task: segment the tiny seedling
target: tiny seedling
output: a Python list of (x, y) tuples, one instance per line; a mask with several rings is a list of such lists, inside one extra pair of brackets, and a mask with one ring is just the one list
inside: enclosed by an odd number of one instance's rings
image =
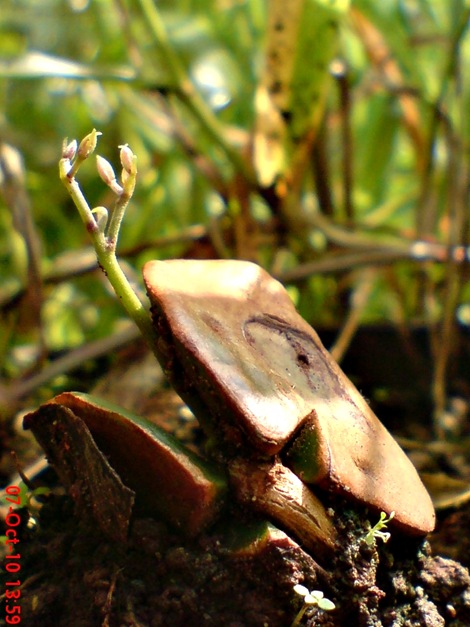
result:
[[(45, 486), (41, 486), (33, 489), (23, 481), (20, 481), (17, 487), (16, 485), (14, 494), (7, 492), (7, 488), (0, 493), (0, 507), (5, 512), (5, 517), (18, 509), (27, 508), (30, 517), (27, 525), (30, 529), (37, 524), (34, 517), (36, 512), (40, 511), (41, 504), (36, 501), (37, 497), (43, 496), (47, 496), (51, 493), (51, 489)], [(9, 539), (7, 535), (2, 535), (0, 538), (0, 546), (5, 546)]]
[(303, 597), (303, 604), (291, 625), (291, 627), (295, 627), (300, 624), (300, 622), (307, 609), (311, 606), (315, 606), (324, 611), (331, 611), (335, 609), (335, 604), (330, 600), (325, 597), (323, 591), (315, 590), (309, 591), (305, 586), (298, 584), (293, 587), (295, 592)]
[(387, 519), (387, 515), (385, 512), (381, 512), (379, 521), (368, 531), (364, 538), (364, 540), (368, 546), (373, 544), (375, 540), (381, 538), (385, 544), (389, 539), (391, 534), (388, 532), (382, 531), (393, 518), (396, 512), (392, 511)]
[[(17, 489), (19, 491), (15, 494), (14, 501), (12, 498), (5, 490), (0, 495), (0, 505), (6, 507), (12, 505), (13, 509), (17, 509), (25, 507), (31, 512), (34, 510), (39, 510), (40, 508), (35, 501), (37, 497), (49, 495), (51, 491), (50, 487), (41, 486), (33, 489), (27, 485), (24, 481), (20, 481)], [(18, 507), (14, 507), (15, 504)]]

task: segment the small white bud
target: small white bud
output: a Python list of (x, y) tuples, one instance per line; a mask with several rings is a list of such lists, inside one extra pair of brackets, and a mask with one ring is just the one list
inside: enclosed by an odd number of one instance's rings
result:
[(132, 151), (127, 144), (119, 146), (120, 150), (120, 158), (121, 164), (124, 169), (129, 174), (135, 174), (136, 170), (135, 157)]
[(106, 183), (109, 187), (116, 178), (112, 165), (106, 159), (99, 155), (97, 155), (96, 158), (97, 170), (99, 175), (105, 184)]
[(69, 144), (67, 138), (63, 141), (62, 152), (62, 158), (64, 159), (73, 160), (77, 152), (78, 144), (76, 139), (72, 140)]

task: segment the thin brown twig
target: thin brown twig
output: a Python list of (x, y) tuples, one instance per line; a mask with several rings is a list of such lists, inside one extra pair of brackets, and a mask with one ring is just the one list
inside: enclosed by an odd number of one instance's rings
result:
[(26, 379), (6, 384), (0, 382), (0, 406), (9, 407), (55, 377), (74, 370), (80, 366), (84, 361), (91, 360), (111, 352), (138, 338), (140, 334), (137, 327), (129, 323), (124, 329), (107, 337), (84, 345), (70, 351), (65, 355), (55, 360), (38, 373)]
[(327, 155), (328, 129), (324, 119), (319, 128), (317, 140), (313, 143), (312, 150), (313, 173), (317, 198), (321, 213), (327, 216), (333, 216), (335, 207), (332, 192), (331, 180), (329, 164)]
[[(70, 253), (62, 254), (52, 260), (49, 269), (43, 273), (43, 285), (52, 285), (64, 282), (97, 270), (99, 266), (94, 249), (90, 247)], [(169, 235), (142, 242), (132, 247), (120, 251), (120, 259), (127, 259), (150, 250), (159, 250), (175, 245), (194, 242), (208, 236), (208, 228), (202, 225), (192, 225), (173, 235)], [(25, 287), (19, 287), (2, 294), (0, 291), (0, 310), (7, 310), (13, 307), (17, 301), (23, 297), (26, 291)]]
[[(448, 149), (448, 165), (447, 169), (448, 189), (448, 211), (449, 215), (448, 246), (454, 248), (468, 243), (466, 237), (468, 222), (466, 211), (468, 196), (467, 168), (465, 160), (465, 150), (461, 137), (465, 136), (466, 116), (463, 105), (464, 97), (459, 88), (460, 84), (458, 72), (458, 65), (455, 61), (455, 95), (461, 102), (458, 133), (449, 124), (446, 128), (446, 137)], [(440, 341), (435, 354), (434, 366), (433, 389), (435, 417), (435, 428), (437, 435), (444, 436), (440, 427), (440, 417), (445, 409), (446, 401), (446, 388), (448, 367), (451, 356), (455, 349), (456, 326), (455, 321), (455, 312), (459, 302), (461, 290), (463, 286), (463, 276), (462, 267), (454, 258), (449, 258), (446, 265), (446, 279), (443, 306), (443, 313), (439, 336)]]
[(375, 269), (369, 268), (362, 273), (350, 299), (350, 307), (348, 315), (334, 344), (330, 349), (330, 354), (336, 362), (340, 363), (350, 344), (360, 324), (362, 314), (367, 304), (374, 283)]
[(431, 192), (433, 188), (431, 184), (435, 168), (436, 154), (436, 144), (439, 125), (443, 119), (444, 102), (448, 92), (450, 80), (454, 73), (456, 61), (459, 54), (459, 48), (468, 25), (470, 14), (470, 7), (462, 15), (449, 46), (449, 54), (440, 83), (441, 87), (440, 92), (432, 109), (427, 138), (427, 149), (424, 154), (425, 160), (421, 182), (420, 198), (417, 209), (417, 220), (416, 227), (418, 236), (432, 232), (435, 219), (435, 212), (431, 202)]
[(333, 65), (333, 73), (337, 81), (339, 93), (340, 109), (342, 149), (342, 168), (343, 198), (344, 212), (348, 225), (352, 226), (354, 222), (354, 209), (352, 199), (352, 189), (353, 183), (352, 170), (353, 172), (352, 163), (353, 153), (351, 123), (351, 95), (346, 63), (338, 60)]

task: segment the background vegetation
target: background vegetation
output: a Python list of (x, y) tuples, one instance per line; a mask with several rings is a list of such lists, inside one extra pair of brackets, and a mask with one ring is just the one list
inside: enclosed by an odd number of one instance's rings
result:
[[(305, 55), (303, 71), (320, 84), (325, 103), (320, 117), (286, 147), (286, 169), (264, 184), (252, 152), (261, 126), (255, 97), (263, 78), (268, 19), (266, 3), (258, 0), (188, 0), (151, 2), (146, 0), (5, 0), (0, 15), (0, 139), (2, 143), (0, 218), (0, 355), (3, 380), (2, 405), (8, 406), (8, 389), (62, 353), (119, 330), (125, 317), (95, 266), (86, 233), (58, 176), (57, 167), (63, 137), (80, 139), (94, 127), (103, 132), (98, 152), (117, 165), (119, 144), (128, 143), (138, 156), (139, 184), (125, 220), (119, 250), (139, 283), (139, 269), (146, 259), (182, 256), (243, 258), (258, 261), (287, 284), (302, 314), (315, 326), (340, 328), (334, 355), (340, 358), (358, 324), (389, 321), (404, 327), (423, 323), (431, 330), (434, 343), (434, 401), (438, 410), (445, 406), (447, 366), (452, 359), (456, 324), (465, 324), (469, 316), (467, 274), (469, 162), (469, 84), (464, 71), (470, 60), (468, 29), (470, 6), (466, 0), (355, 0), (338, 4), (344, 15), (327, 63), (318, 67)], [(91, 205), (110, 205), (111, 196), (90, 161), (80, 171), (80, 182)], [(15, 165), (15, 154), (24, 160), (24, 181)]]

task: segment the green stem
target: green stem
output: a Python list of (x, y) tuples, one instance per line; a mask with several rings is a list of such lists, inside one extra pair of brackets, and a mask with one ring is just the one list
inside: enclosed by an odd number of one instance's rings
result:
[(68, 191), (81, 217), (90, 236), (97, 255), (99, 265), (103, 269), (115, 292), (128, 314), (138, 327), (151, 349), (155, 352), (156, 348), (157, 335), (153, 328), (148, 312), (130, 285), (117, 260), (115, 253), (115, 245), (109, 245), (108, 240), (100, 229), (86, 200), (74, 176), (77, 170), (71, 168), (69, 159), (61, 159), (59, 167), (61, 180)]
[(139, 0), (143, 13), (159, 47), (159, 51), (164, 59), (168, 69), (177, 88), (179, 97), (199, 122), (211, 139), (222, 148), (227, 157), (238, 171), (242, 173), (246, 180), (252, 184), (255, 184), (254, 172), (247, 164), (242, 155), (227, 142), (224, 136), (223, 131), (219, 122), (200, 95), (189, 78), (179, 58), (172, 48), (160, 13), (153, 0)]
[(131, 174), (127, 174), (127, 179), (123, 185), (123, 191), (118, 197), (110, 219), (106, 234), (107, 244), (108, 250), (115, 251), (117, 244), (120, 228), (124, 215), (126, 209), (134, 191), (137, 173), (136, 162), (136, 157), (133, 157), (133, 171)]
[(103, 232), (99, 229), (94, 216), (75, 178), (74, 178), (79, 166), (76, 165), (77, 161), (71, 166), (69, 159), (60, 159), (59, 168), (60, 178), (69, 193), (92, 240), (93, 245), (96, 251), (100, 248), (104, 247), (106, 243)]
[(302, 618), (305, 613), (307, 608), (308, 608), (308, 604), (304, 603), (304, 604), (299, 611), (297, 615), (291, 625), (291, 627), (297, 627), (297, 625), (299, 625)]

